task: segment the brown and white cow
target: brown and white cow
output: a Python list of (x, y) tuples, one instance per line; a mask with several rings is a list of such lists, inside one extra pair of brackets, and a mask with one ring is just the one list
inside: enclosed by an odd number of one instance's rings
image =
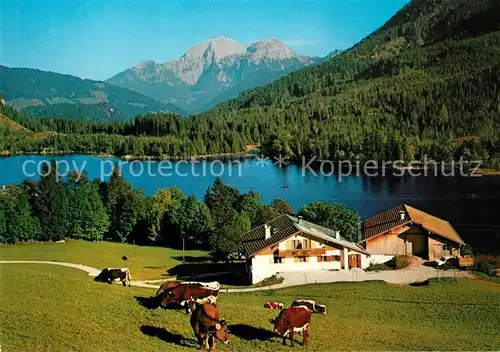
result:
[(308, 308), (311, 311), (315, 313), (319, 313), (325, 315), (326, 315), (326, 307), (327, 306), (318, 304), (313, 300), (295, 300), (291, 305), (292, 307), (297, 306), (304, 306)]
[(182, 283), (182, 281), (176, 280), (172, 281), (167, 281), (162, 284), (158, 289), (156, 293), (156, 295), (157, 297), (161, 295), (162, 293), (166, 292)]
[(190, 324), (198, 340), (201, 349), (204, 347), (212, 351), (215, 349), (215, 338), (226, 344), (229, 342), (228, 328), (225, 320), (220, 318), (219, 309), (211, 304), (203, 304), (201, 305), (196, 305), (196, 307), (193, 311), (190, 318)]
[(309, 335), (308, 330), (311, 319), (311, 311), (307, 307), (301, 306), (287, 308), (281, 311), (279, 315), (274, 319), (270, 319), (270, 321), (274, 326), (274, 332), (283, 338), (283, 345), (286, 345), (286, 338), (288, 334), (291, 341), (291, 346), (294, 346), (294, 333), (300, 333), (303, 337), (303, 345), (307, 345)]
[(131, 280), (130, 270), (127, 268), (104, 268), (95, 278), (94, 276), (94, 281), (105, 282), (110, 284), (114, 281), (120, 280), (124, 286), (128, 285), (130, 287), (132, 278)]
[(220, 286), (217, 282), (217, 285), (211, 283), (208, 287), (203, 283), (182, 283), (162, 294), (161, 305), (165, 307), (172, 303), (175, 303), (185, 307), (187, 315), (192, 311), (192, 302), (199, 304), (211, 303), (212, 305), (216, 304)]
[(264, 305), (264, 309), (265, 308), (276, 310), (280, 310), (284, 308), (284, 304), (279, 302), (273, 301), (266, 301)]

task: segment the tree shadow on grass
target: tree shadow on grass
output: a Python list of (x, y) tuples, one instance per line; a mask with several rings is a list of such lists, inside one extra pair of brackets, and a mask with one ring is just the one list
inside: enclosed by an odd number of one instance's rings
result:
[(160, 307), (160, 299), (157, 297), (145, 297), (135, 296), (136, 301), (142, 306), (148, 309), (155, 309)]
[(263, 328), (259, 328), (244, 324), (236, 324), (228, 326), (229, 330), (231, 334), (245, 340), (253, 340), (266, 341), (270, 340), (277, 335), (272, 332)]
[(186, 338), (182, 335), (170, 332), (165, 329), (147, 325), (144, 325), (140, 327), (141, 332), (149, 336), (158, 338), (163, 341), (168, 343), (172, 343), (180, 346), (191, 347), (195, 347), (192, 345), (198, 343), (194, 339)]
[(172, 258), (176, 260), (181, 262), (183, 261), (186, 263), (212, 263), (211, 258), (207, 256), (193, 257), (195, 256), (185, 256), (184, 258), (181, 256), (175, 256)]
[[(148, 309), (156, 309), (160, 307), (161, 299), (161, 297), (153, 296), (155, 297), (145, 297), (135, 296), (136, 301), (142, 306)], [(172, 310), (185, 310), (185, 308), (179, 304), (173, 303), (171, 303), (167, 306), (161, 308)]]
[(409, 284), (409, 286), (416, 287), (428, 286), (430, 283), (429, 279), (424, 281), (419, 281), (412, 283)]

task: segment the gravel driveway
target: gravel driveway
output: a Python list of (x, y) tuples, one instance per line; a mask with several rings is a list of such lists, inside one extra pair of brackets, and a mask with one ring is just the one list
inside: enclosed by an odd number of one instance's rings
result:
[[(336, 271), (287, 272), (278, 274), (285, 279), (281, 284), (274, 285), (266, 287), (221, 289), (221, 292), (229, 293), (238, 292), (247, 292), (269, 290), (300, 285), (318, 283), (347, 282), (355, 282), (375, 280), (385, 281), (391, 284), (407, 284), (424, 281), (430, 278), (439, 277), (473, 277), (470, 273), (457, 270), (447, 270), (449, 271), (438, 270), (420, 264), (412, 267), (399, 270), (390, 270), (375, 272), (366, 272), (362, 270)], [(0, 261), (0, 264), (44, 264), (64, 266), (85, 271), (91, 276), (96, 276), (100, 273), (99, 269), (79, 264), (49, 261), (26, 261), (18, 260), (16, 261)], [(142, 281), (132, 281), (131, 286), (156, 289), (158, 288), (158, 283), (153, 284)]]

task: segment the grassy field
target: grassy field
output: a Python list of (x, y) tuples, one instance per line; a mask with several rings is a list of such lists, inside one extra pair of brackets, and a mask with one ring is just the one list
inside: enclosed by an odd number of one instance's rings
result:
[[(404, 286), (392, 286), (381, 282), (349, 283), (305, 286), (272, 292), (236, 294), (220, 294), (219, 304), (222, 314), (229, 323), (232, 335), (228, 345), (218, 345), (219, 351), (290, 351), (290, 347), (282, 347), (280, 339), (272, 336), (268, 320), (277, 313), (261, 307), (267, 299), (278, 300), (288, 304), (297, 298), (311, 298), (328, 306), (328, 316), (313, 315), (310, 344), (306, 349), (295, 347), (296, 351), (367, 350), (500, 350), (500, 286), (497, 282), (465, 279), (454, 282), (432, 282), (427, 286), (416, 287)], [(0, 340), (3, 352), (18, 351), (164, 351), (195, 350), (196, 345), (187, 317), (180, 311), (156, 309), (150, 311), (138, 303), (137, 297), (148, 297), (154, 290), (142, 289), (95, 283), (84, 273), (74, 269), (44, 265), (0, 265)]]
[[(169, 248), (138, 246), (108, 242), (91, 242), (76, 240), (70, 240), (64, 243), (26, 243), (13, 246), (4, 245), (0, 246), (0, 260), (38, 260), (68, 262), (77, 264), (81, 264), (101, 269), (105, 267), (128, 267), (131, 271), (133, 280), (161, 279), (165, 278), (167, 270), (182, 263), (182, 251)], [(185, 251), (186, 257), (205, 257), (208, 253), (201, 251)], [(127, 256), (127, 261), (121, 260), (122, 256)]]

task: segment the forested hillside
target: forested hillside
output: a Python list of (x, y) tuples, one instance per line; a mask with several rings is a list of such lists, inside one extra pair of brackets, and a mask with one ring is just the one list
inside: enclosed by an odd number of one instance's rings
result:
[(96, 135), (80, 135), (86, 127), (79, 122), (65, 123), (58, 121), (43, 122), (44, 128), (63, 133), (29, 145), (32, 150), (68, 145), (76, 151), (87, 149), (124, 154), (146, 154), (178, 157), (199, 154), (210, 154), (243, 151), (246, 144), (262, 144), (268, 153), (334, 159), (352, 159), (358, 156), (363, 159), (402, 159), (409, 161), (420, 158), (425, 154), (436, 159), (448, 160), (461, 157), (480, 158), (493, 167), (500, 168), (500, 6), (498, 0), (480, 0), (472, 2), (465, 0), (413, 0), (381, 28), (349, 50), (333, 57), (324, 63), (294, 72), (271, 84), (245, 92), (236, 99), (223, 103), (206, 113), (185, 119), (169, 114), (157, 114), (137, 119), (134, 124), (115, 126), (111, 132), (106, 124), (87, 129)]
[(8, 104), (31, 116), (52, 116), (70, 119), (83, 119), (92, 121), (129, 120), (138, 115), (158, 111), (168, 111), (183, 114), (183, 110), (172, 104), (163, 103), (147, 97), (139, 93), (105, 83), (46, 71), (24, 68), (11, 68), (0, 65), (0, 91)]
[[(258, 122), (256, 128), (267, 132), (267, 142), (278, 152), (301, 154), (314, 154), (324, 158), (344, 158), (359, 154), (369, 157), (403, 157), (410, 160), (425, 153), (441, 158), (449, 158), (454, 154), (474, 154), (473, 150), (487, 158), (497, 151), (500, 126), (500, 96), (498, 84), (500, 74), (500, 2), (490, 0), (471, 1), (462, 0), (412, 1), (380, 29), (351, 49), (323, 64), (298, 71), (266, 86), (245, 92), (239, 98), (220, 105), (206, 115), (210, 120), (231, 118), (235, 124), (242, 120), (248, 120), (245, 124), (252, 131), (251, 121)], [(453, 140), (468, 136), (480, 136), (479, 145), (459, 146)]]

